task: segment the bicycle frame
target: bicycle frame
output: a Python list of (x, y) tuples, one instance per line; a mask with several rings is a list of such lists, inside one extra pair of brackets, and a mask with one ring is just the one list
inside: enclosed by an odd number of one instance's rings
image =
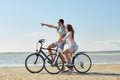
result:
[[(38, 43), (42, 44), (41, 45), (39, 51), (37, 49), (36, 52), (40, 54), (41, 52), (43, 54), (45, 58), (46, 58), (50, 61), (52, 61), (48, 58), (47, 57), (47, 56), (44, 52), (43, 50), (51, 50), (56, 52), (56, 57), (55, 55), (54, 61), (52, 65), (55, 65), (56, 62), (58, 57), (59, 57), (59, 54), (60, 52), (63, 53), (61, 47), (60, 49), (60, 45), (63, 43), (59, 44), (61, 43), (58, 43), (57, 49), (50, 49), (41, 47), (43, 46), (43, 43), (41, 42), (38, 42), (36, 45), (38, 45)], [(39, 46), (37, 46), (37, 47), (38, 47)]]
[[(40, 43), (41, 45), (38, 51), (38, 49), (35, 51), (40, 54), (41, 52), (42, 54), (42, 55), (50, 61), (52, 61), (48, 58), (47, 57), (47, 56), (44, 52), (43, 50), (50, 50), (55, 51), (55, 53), (59, 54), (57, 53), (58, 51), (58, 46), (57, 49), (53, 49), (45, 48), (41, 47), (43, 46), (43, 43), (42, 42), (38, 42), (36, 45), (38, 45)], [(38, 47), (39, 46), (37, 46), (37, 47)]]
[[(54, 66), (57, 60), (60, 55), (60, 53), (64, 53), (63, 52), (63, 51), (60, 47), (60, 45), (63, 43), (59, 44), (61, 43), (58, 43), (58, 48), (57, 46), (58, 50), (56, 54), (53, 64)], [(62, 55), (63, 55), (64, 54), (62, 54)]]

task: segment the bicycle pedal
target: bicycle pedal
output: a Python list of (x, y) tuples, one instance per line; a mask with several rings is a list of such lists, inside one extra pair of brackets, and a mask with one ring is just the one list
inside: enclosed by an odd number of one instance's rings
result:
[(51, 66), (53, 67), (57, 67), (59, 65), (55, 64), (53, 65)]
[(46, 61), (51, 64), (54, 62), (50, 61)]

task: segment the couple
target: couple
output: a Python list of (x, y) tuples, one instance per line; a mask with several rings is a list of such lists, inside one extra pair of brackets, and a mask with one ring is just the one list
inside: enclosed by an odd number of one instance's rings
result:
[[(56, 29), (58, 34), (58, 41), (55, 42), (48, 46), (48, 49), (50, 49), (56, 47), (58, 42), (62, 42), (63, 40), (64, 44), (60, 46), (61, 49), (65, 49), (64, 48), (65, 43), (67, 45), (67, 49), (63, 52), (67, 60), (67, 64), (70, 65), (71, 61), (72, 53), (73, 53), (78, 49), (78, 45), (77, 47), (75, 40), (74, 42), (74, 31), (72, 25), (68, 24), (65, 26), (64, 24), (64, 20), (62, 19), (61, 18), (58, 22), (58, 26), (55, 26), (47, 24), (41, 23), (41, 26), (47, 26), (47, 27)], [(62, 55), (62, 53), (60, 53), (60, 55), (65, 61), (65, 59)], [(52, 54), (52, 51), (51, 50), (47, 50), (49, 51), (49, 54)]]

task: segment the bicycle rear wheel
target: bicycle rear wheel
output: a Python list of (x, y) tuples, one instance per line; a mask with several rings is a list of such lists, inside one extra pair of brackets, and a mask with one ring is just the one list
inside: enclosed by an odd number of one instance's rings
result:
[(81, 52), (80, 52), (74, 57), (73, 61), (74, 65), (74, 69), (78, 72), (81, 73), (85, 73), (89, 71), (92, 65), (92, 62), (89, 56), (88, 55)]
[(44, 63), (44, 58), (38, 53), (32, 53), (34, 54), (30, 54), (26, 59), (25, 62), (25, 66), (28, 71), (32, 73), (38, 73), (43, 70), (45, 62)]
[[(64, 66), (64, 62), (60, 56), (57, 57), (59, 58), (56, 57), (57, 55), (56, 54), (52, 54), (52, 55), (48, 55), (46, 59), (45, 60), (45, 69), (48, 73), (53, 74), (57, 74), (62, 71)], [(52, 62), (51, 59), (52, 61), (51, 56), (53, 57), (53, 60), (55, 60), (55, 58), (57, 58), (55, 65), (54, 66)]]

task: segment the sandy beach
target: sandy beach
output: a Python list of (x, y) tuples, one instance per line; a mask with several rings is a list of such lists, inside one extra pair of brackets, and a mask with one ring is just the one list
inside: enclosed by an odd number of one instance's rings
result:
[(105, 65), (105, 64), (103, 65), (93, 65), (91, 69), (88, 73), (84, 74), (79, 74), (75, 72), (71, 73), (72, 74), (65, 73), (61, 73), (54, 75), (48, 74), (44, 69), (42, 72), (38, 73), (29, 73), (26, 69), (25, 67), (1, 67), (0, 70), (0, 80), (120, 80), (120, 65), (113, 65), (109, 64)]

